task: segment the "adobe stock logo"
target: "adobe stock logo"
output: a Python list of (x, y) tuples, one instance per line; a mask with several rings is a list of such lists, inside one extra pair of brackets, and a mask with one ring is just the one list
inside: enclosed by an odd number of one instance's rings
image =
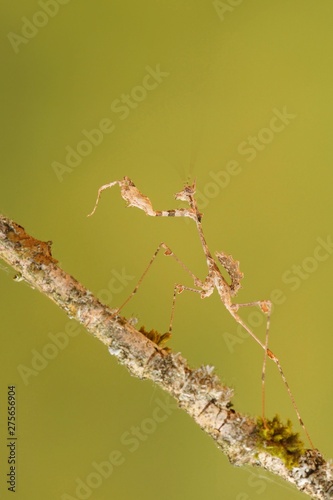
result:
[[(92, 461), (89, 472), (85, 471), (85, 473), (75, 479), (75, 483), (72, 487), (72, 494), (65, 492), (61, 495), (61, 500), (88, 500), (94, 493), (99, 488), (113, 475), (117, 474), (117, 470), (128, 460), (133, 453), (140, 449), (143, 444), (160, 429), (161, 424), (165, 423), (168, 419), (178, 407), (177, 403), (168, 395), (163, 399), (157, 398), (153, 409), (150, 415), (141, 420), (137, 425), (132, 425), (129, 429), (125, 430), (119, 438), (119, 445), (116, 449), (112, 449), (103, 459), (98, 461)], [(111, 491), (112, 485), (109, 483), (108, 487)], [(110, 495), (106, 498), (113, 498)]]
[[(302, 259), (301, 263), (294, 264), (282, 274), (281, 279), (282, 283), (287, 286), (291, 292), (298, 290), (303, 283), (310, 278), (311, 275), (316, 272), (320, 265), (327, 260), (333, 255), (333, 240), (331, 235), (327, 235), (325, 239), (321, 237), (316, 237), (316, 245), (311, 254)], [(234, 353), (236, 348), (251, 336), (238, 324), (236, 331), (232, 333), (226, 332), (223, 333), (223, 338), (230, 353)], [(288, 298), (288, 292), (281, 288), (275, 288), (270, 293), (268, 297), (273, 306), (273, 313), (275, 306), (283, 305)], [(247, 324), (252, 328), (260, 327), (264, 322), (264, 317), (258, 309), (250, 312), (247, 318)]]
[(25, 45), (38, 34), (40, 29), (44, 27), (48, 24), (50, 18), (54, 17), (58, 14), (60, 6), (68, 4), (70, 0), (39, 0), (38, 3), (42, 10), (38, 10), (32, 15), (31, 20), (24, 16), (20, 19), (22, 20), (21, 35), (14, 32), (8, 32), (7, 37), (15, 53), (19, 54), (21, 44)]
[[(70, 319), (65, 325), (63, 331), (55, 333), (49, 332), (47, 335), (49, 341), (37, 349), (35, 348), (31, 350), (31, 357), (29, 362), (25, 364), (21, 363), (17, 366), (17, 370), (23, 382), (26, 386), (50, 365), (68, 346), (72, 338), (78, 336), (81, 331), (81, 326)], [(112, 270), (111, 277), (108, 282), (106, 288), (100, 289), (97, 294), (98, 299), (107, 304), (112, 303), (115, 295), (121, 293), (135, 277), (127, 274), (123, 267), (120, 273), (115, 269)]]
[(48, 336), (49, 342), (40, 349), (31, 349), (31, 359), (29, 365), (20, 363), (17, 367), (17, 370), (25, 386), (27, 386), (30, 382), (31, 377), (35, 378), (46, 368), (48, 367), (49, 363), (58, 357), (59, 353), (65, 349), (70, 344), (70, 339), (79, 335), (81, 328), (77, 323), (73, 324), (70, 320), (65, 324), (64, 331), (57, 332), (56, 335), (49, 331)]
[[(238, 154), (243, 157), (248, 164), (252, 163), (260, 153), (264, 151), (275, 139), (280, 133), (284, 131), (287, 127), (297, 116), (295, 113), (291, 113), (287, 110), (287, 106), (283, 106), (282, 109), (272, 108), (272, 114), (266, 126), (261, 128), (254, 134), (249, 135), (246, 139), (240, 142), (237, 147)], [(239, 159), (232, 159), (227, 162), (224, 168), (217, 171), (210, 170), (209, 174), (211, 181), (206, 183), (202, 191), (197, 190), (197, 199), (199, 209), (205, 208), (210, 200), (217, 197), (230, 183), (233, 179), (244, 171), (244, 166)]]
[(243, 0), (229, 0), (225, 1), (217, 0), (213, 0), (213, 5), (221, 21), (224, 21), (225, 17), (225, 14), (230, 13), (232, 13), (235, 9), (235, 7), (237, 7), (243, 3)]
[[(96, 147), (102, 144), (106, 135), (111, 134), (116, 128), (115, 120), (104, 116), (93, 129), (82, 129), (81, 133), (83, 137), (75, 146), (69, 145), (65, 147), (65, 162), (53, 161), (51, 166), (57, 178), (61, 183), (64, 179), (65, 175), (70, 173), (82, 163), (83, 159), (90, 155)], [(115, 98), (111, 103), (110, 108), (120, 121), (127, 119), (130, 114), (149, 96), (149, 93), (156, 89), (171, 73), (161, 70), (159, 63), (154, 68), (150, 66), (145, 66), (145, 73), (139, 85), (135, 85), (128, 93), (122, 93), (119, 98)]]

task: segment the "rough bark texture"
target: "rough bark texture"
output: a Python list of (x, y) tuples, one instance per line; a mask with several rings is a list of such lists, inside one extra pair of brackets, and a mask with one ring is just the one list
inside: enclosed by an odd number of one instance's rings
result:
[(257, 429), (255, 421), (231, 408), (232, 389), (222, 385), (210, 366), (203, 366), (197, 369), (190, 368), (186, 360), (178, 353), (162, 349), (137, 330), (123, 318), (113, 316), (112, 310), (98, 301), (88, 290), (75, 279), (60, 268), (51, 253), (51, 243), (39, 241), (28, 235), (20, 225), (0, 215), (0, 257), (17, 271), (31, 286), (47, 296), (66, 312), (69, 317), (77, 320), (93, 335), (106, 345), (112, 355), (116, 356), (119, 362), (127, 367), (131, 375), (143, 379), (150, 379), (169, 393), (177, 400), (179, 407), (186, 411), (216, 443), (234, 465), (251, 465), (263, 468), (281, 477), (312, 498), (321, 499), (333, 498), (333, 473), (331, 465), (326, 462), (318, 450), (308, 450), (300, 457), (298, 466), (288, 469), (282, 460), (258, 448)]

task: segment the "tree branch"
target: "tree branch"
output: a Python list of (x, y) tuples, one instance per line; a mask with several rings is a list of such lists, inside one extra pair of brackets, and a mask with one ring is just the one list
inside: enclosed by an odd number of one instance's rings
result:
[(274, 447), (263, 441), (263, 434), (259, 424), (250, 418), (235, 411), (231, 406), (232, 389), (222, 385), (210, 366), (203, 366), (197, 369), (191, 369), (181, 355), (170, 350), (161, 348), (137, 330), (123, 318), (114, 315), (112, 310), (100, 302), (79, 282), (60, 268), (51, 253), (51, 242), (42, 242), (28, 235), (22, 227), (4, 216), (0, 215), (0, 257), (17, 271), (20, 277), (49, 298), (65, 311), (68, 316), (77, 320), (94, 336), (104, 343), (121, 364), (125, 365), (132, 375), (141, 379), (150, 379), (170, 394), (177, 400), (179, 407), (186, 411), (206, 433), (210, 435), (235, 466), (248, 465), (261, 467), (281, 477), (311, 497), (317, 499), (333, 499), (333, 473), (331, 465), (326, 462), (318, 450), (307, 450), (297, 457), (297, 466), (290, 467), (285, 459), (270, 454), (268, 450), (275, 452)]

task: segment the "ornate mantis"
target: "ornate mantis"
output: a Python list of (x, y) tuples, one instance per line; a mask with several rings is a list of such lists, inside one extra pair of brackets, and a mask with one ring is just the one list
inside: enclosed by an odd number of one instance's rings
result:
[[(262, 418), (265, 423), (265, 379), (267, 358), (274, 362), (280, 374), (299, 421), (312, 447), (312, 441), (302, 419), (294, 397), (280, 363), (279, 359), (268, 347), (270, 320), (272, 304), (269, 300), (261, 300), (245, 303), (235, 303), (231, 300), (236, 296), (241, 286), (243, 275), (239, 268), (239, 262), (234, 260), (232, 256), (221, 252), (216, 252), (214, 258), (208, 247), (203, 231), (201, 222), (203, 214), (199, 212), (195, 195), (196, 188), (195, 183), (185, 185), (184, 189), (175, 195), (175, 199), (187, 202), (190, 208), (182, 208), (163, 211), (156, 211), (153, 207), (150, 199), (139, 191), (130, 178), (125, 176), (122, 180), (109, 183), (100, 187), (94, 209), (89, 215), (93, 215), (96, 210), (102, 191), (119, 184), (122, 198), (127, 202), (127, 206), (142, 209), (148, 216), (161, 217), (187, 217), (193, 219), (196, 225), (206, 261), (208, 271), (205, 280), (199, 280), (164, 242), (160, 243), (133, 291), (123, 304), (117, 309), (116, 314), (121, 310), (136, 293), (141, 283), (162, 248), (165, 255), (173, 257), (186, 271), (193, 279), (194, 287), (190, 287), (179, 284), (175, 285), (174, 290), (171, 317), (168, 334), (171, 334), (175, 307), (176, 295), (186, 290), (199, 294), (201, 298), (209, 297), (216, 288), (222, 302), (229, 313), (234, 319), (254, 340), (264, 350), (264, 356), (262, 372)], [(239, 309), (244, 307), (258, 307), (266, 317), (266, 329), (265, 342), (261, 341), (238, 314)], [(230, 284), (224, 278), (217, 264), (222, 266), (230, 277)]]

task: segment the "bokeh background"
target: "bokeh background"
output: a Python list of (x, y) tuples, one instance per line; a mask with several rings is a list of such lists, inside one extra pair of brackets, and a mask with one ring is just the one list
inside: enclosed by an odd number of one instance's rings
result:
[[(333, 239), (332, 58), (332, 4), (330, 0), (231, 1), (158, 0), (29, 1), (1, 5), (1, 161), (0, 210), (37, 238), (53, 241), (53, 253), (63, 267), (108, 304), (116, 307), (128, 296), (160, 241), (165, 241), (199, 277), (205, 276), (205, 263), (194, 223), (181, 219), (153, 219), (138, 210), (126, 209), (117, 187), (105, 192), (95, 216), (87, 220), (100, 185), (129, 175), (159, 210), (177, 207), (174, 195), (188, 179), (196, 179), (207, 239), (212, 251), (224, 250), (240, 261), (245, 278), (238, 302), (269, 298), (275, 288), (281, 291), (272, 319), (270, 347), (278, 354), (315, 445), (329, 458), (333, 449), (331, 428), (333, 259), (331, 246), (317, 252), (318, 242)], [(75, 498), (170, 499), (297, 499), (304, 495), (262, 471), (233, 468), (206, 435), (189, 418), (169, 402), (162, 422), (155, 422), (156, 408), (165, 405), (166, 396), (149, 382), (132, 379), (99, 342), (89, 336), (52, 303), (25, 284), (13, 281), (14, 272), (1, 262), (0, 275), (1, 319), (0, 377), (0, 493), (2, 498), (12, 498), (7, 490), (6, 405), (7, 384), (17, 385), (18, 436), (17, 499), (66, 500)], [(234, 407), (253, 416), (260, 414), (262, 352), (252, 340), (241, 335), (215, 295), (202, 302), (196, 294), (183, 294), (178, 300), (171, 348), (182, 353), (193, 366), (212, 364), (223, 381), (235, 388)], [(138, 324), (163, 331), (167, 330), (174, 282), (192, 284), (173, 261), (160, 257), (136, 296), (123, 311), (126, 317), (138, 317)], [(267, 414), (290, 418), (300, 431), (292, 406), (274, 366), (268, 366)], [(96, 476), (96, 464), (107, 460), (118, 449), (124, 460), (106, 477)], [(62, 337), (63, 348), (53, 346)], [(254, 324), (259, 315), (247, 319)], [(140, 428), (140, 439), (132, 436)], [(264, 328), (255, 329), (263, 337)]]

